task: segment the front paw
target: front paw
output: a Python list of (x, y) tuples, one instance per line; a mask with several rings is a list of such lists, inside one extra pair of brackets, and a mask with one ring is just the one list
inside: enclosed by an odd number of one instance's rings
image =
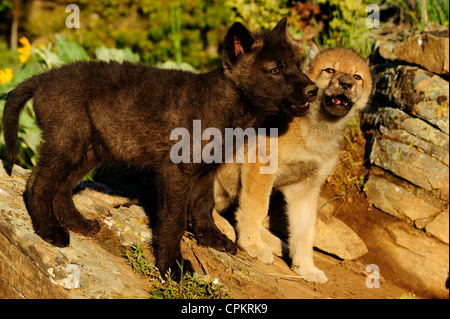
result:
[(305, 280), (309, 282), (318, 283), (324, 283), (328, 281), (328, 279), (324, 273), (324, 272), (314, 266), (310, 267), (306, 267), (296, 266), (294, 265), (291, 269)]
[(237, 248), (235, 244), (221, 233), (218, 229), (211, 228), (208, 230), (201, 231), (197, 230), (196, 234), (200, 245), (205, 245), (203, 246), (211, 247), (219, 251), (227, 252), (233, 254), (237, 254)]
[(255, 242), (249, 242), (247, 243), (243, 241), (239, 241), (239, 246), (247, 252), (251, 257), (256, 259), (263, 263), (268, 264), (272, 264), (274, 260), (273, 254), (269, 248), (265, 243), (255, 244)]
[(55, 246), (63, 248), (64, 247), (68, 247), (70, 243), (70, 237), (69, 233), (67, 229), (56, 224), (48, 224), (47, 227), (38, 227), (37, 225), (33, 224), (34, 229), (36, 234), (40, 236), (44, 240), (49, 243)]

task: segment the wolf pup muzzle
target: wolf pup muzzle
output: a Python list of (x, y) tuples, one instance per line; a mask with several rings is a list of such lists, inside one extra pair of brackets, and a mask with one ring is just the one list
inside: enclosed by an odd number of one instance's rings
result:
[(344, 74), (334, 79), (332, 88), (325, 91), (323, 106), (325, 112), (329, 115), (335, 117), (343, 117), (347, 115), (351, 110), (353, 105), (352, 101), (352, 97), (355, 93), (355, 82), (353, 78), (346, 74)]
[(331, 116), (336, 117), (343, 117), (347, 115), (350, 111), (352, 107), (353, 104), (349, 98), (344, 94), (337, 94), (339, 95), (331, 96), (325, 96), (324, 99), (323, 108), (326, 113)]
[(294, 103), (289, 107), (291, 112), (292, 112), (293, 116), (297, 117), (305, 115), (309, 109), (309, 103), (315, 100), (317, 96), (318, 90), (318, 89), (317, 85), (313, 84), (311, 84), (304, 88), (303, 93), (307, 100), (304, 103), (303, 101), (299, 103)]

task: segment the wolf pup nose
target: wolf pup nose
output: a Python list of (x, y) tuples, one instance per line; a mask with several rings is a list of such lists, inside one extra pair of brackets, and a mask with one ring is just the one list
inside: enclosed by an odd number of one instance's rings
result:
[(314, 101), (317, 96), (317, 95), (319, 88), (314, 84), (315, 85), (310, 85), (305, 88), (305, 95), (308, 96), (310, 102)]
[(348, 90), (352, 88), (354, 84), (355, 80), (354, 82), (353, 78), (347, 75), (345, 75), (338, 78), (339, 85), (345, 90)]
[[(174, 70), (164, 70), (130, 63), (80, 62), (56, 68), (22, 82), (8, 96), (3, 115), (6, 159), (13, 165), (15, 160), (19, 114), (27, 101), (33, 97), (33, 107), (45, 141), (40, 148), (39, 160), (27, 182), (26, 191), (26, 204), (36, 233), (49, 243), (61, 247), (68, 246), (70, 241), (69, 230), (89, 236), (95, 234), (100, 228), (98, 221), (88, 220), (79, 213), (72, 200), (72, 190), (80, 178), (101, 163), (112, 165), (119, 164), (141, 168), (151, 168), (155, 171), (158, 194), (158, 210), (153, 233), (153, 242), (157, 266), (163, 274), (170, 268), (176, 273), (183, 262), (179, 243), (186, 229), (189, 215), (198, 243), (235, 254), (236, 246), (221, 233), (215, 225), (211, 215), (214, 204), (213, 191), (214, 177), (219, 164), (206, 162), (175, 162), (171, 157), (171, 149), (178, 142), (171, 138), (173, 130), (184, 129), (192, 135), (195, 122), (201, 121), (203, 127), (214, 128), (224, 137), (225, 128), (259, 128), (268, 118), (279, 117), (278, 124), (285, 125), (293, 118), (290, 105), (301, 105), (311, 100), (311, 92), (304, 90), (314, 84), (299, 68), (297, 49), (286, 37), (286, 19), (282, 19), (272, 31), (252, 35), (240, 22), (232, 25), (225, 38), (225, 58), (222, 66), (203, 74)], [(192, 143), (187, 145), (194, 153)], [(184, 271), (189, 268), (185, 262)], [(222, 138), (221, 148), (225, 144)]]

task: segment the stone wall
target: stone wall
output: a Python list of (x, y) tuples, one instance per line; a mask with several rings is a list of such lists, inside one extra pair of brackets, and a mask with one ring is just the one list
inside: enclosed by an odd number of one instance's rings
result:
[[(374, 83), (373, 104), (374, 108), (362, 116), (362, 128), (367, 135), (366, 160), (371, 166), (369, 175), (365, 188), (369, 201), (376, 207), (402, 221), (389, 232), (397, 248), (393, 249), (393, 263), (397, 263), (405, 271), (407, 276), (418, 279), (422, 284), (424, 290), (429, 290), (440, 296), (449, 296), (445, 284), (448, 277), (449, 265), (449, 104), (448, 60), (449, 41), (448, 30), (443, 32), (421, 33), (415, 32), (402, 42), (382, 41), (377, 42), (377, 51), (384, 60), (373, 68)], [(403, 253), (399, 253), (398, 247), (403, 248)]]

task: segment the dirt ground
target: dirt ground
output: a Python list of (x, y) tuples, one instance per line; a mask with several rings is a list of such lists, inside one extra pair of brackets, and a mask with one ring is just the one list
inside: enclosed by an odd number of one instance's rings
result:
[[(358, 195), (350, 198), (348, 203), (344, 204), (341, 211), (337, 216), (358, 234), (362, 239), (368, 248), (368, 252), (360, 258), (360, 262), (367, 264), (377, 264), (386, 281), (390, 281), (403, 290), (410, 292), (412, 290), (405, 281), (405, 276), (401, 274), (401, 270), (393, 268), (392, 263), (388, 261), (389, 256), (385, 256), (384, 252), (380, 247), (381, 243), (392, 240), (386, 231), (387, 225), (398, 222), (397, 219), (373, 207), (367, 200), (363, 194)], [(420, 294), (414, 292), (417, 298), (429, 298), (429, 296)], [(403, 279), (398, 278), (403, 276)]]
[(379, 288), (368, 288), (366, 283), (371, 281), (366, 268), (367, 264), (365, 260), (370, 261), (370, 257), (355, 261), (341, 260), (318, 251), (314, 251), (314, 259), (317, 267), (323, 270), (329, 279), (325, 284), (314, 284), (297, 277), (295, 273), (291, 271), (286, 260), (276, 257), (273, 265), (266, 265), (248, 256), (244, 251), (240, 250), (234, 256), (197, 245), (195, 239), (188, 235), (183, 238), (182, 248), (183, 256), (191, 261), (196, 272), (218, 279), (221, 284), (225, 284), (231, 293), (231, 298), (242, 299), (399, 299), (407, 290), (381, 276)]

